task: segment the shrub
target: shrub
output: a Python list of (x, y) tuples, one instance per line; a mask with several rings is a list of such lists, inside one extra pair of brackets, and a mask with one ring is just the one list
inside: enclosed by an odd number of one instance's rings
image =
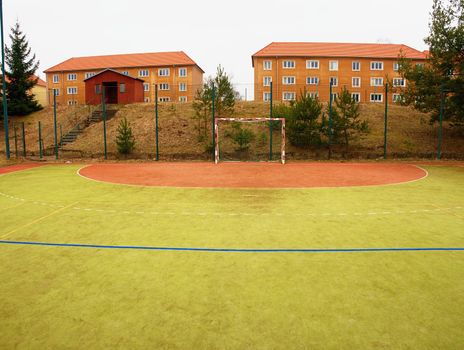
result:
[(120, 122), (117, 130), (117, 134), (116, 141), (118, 152), (121, 154), (130, 154), (135, 147), (135, 139), (132, 133), (132, 130), (130, 124), (125, 117)]

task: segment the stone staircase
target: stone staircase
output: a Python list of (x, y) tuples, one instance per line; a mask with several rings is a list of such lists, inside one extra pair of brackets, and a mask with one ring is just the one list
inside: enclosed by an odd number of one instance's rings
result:
[[(66, 134), (62, 137), (58, 145), (60, 149), (61, 148), (66, 145), (74, 142), (81, 133), (88, 127), (93, 123), (97, 123), (103, 121), (103, 111), (99, 109), (92, 112), (87, 119), (80, 123), (76, 125)], [(107, 109), (106, 114), (107, 116), (106, 121), (114, 117), (118, 110), (117, 108)]]

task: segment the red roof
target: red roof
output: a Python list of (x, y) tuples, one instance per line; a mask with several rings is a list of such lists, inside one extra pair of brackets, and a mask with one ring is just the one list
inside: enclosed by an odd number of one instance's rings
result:
[(46, 87), (46, 82), (39, 77), (37, 77), (38, 81), (37, 79), (37, 84), (35, 85)]
[(125, 54), (98, 56), (76, 57), (71, 58), (44, 71), (45, 73), (66, 71), (87, 70), (113, 68), (147, 67), (160, 66), (185, 65), (197, 65), (188, 55), (181, 51), (177, 52), (142, 53), (130, 54)]
[(305, 42), (273, 42), (254, 54), (252, 57), (342, 57), (365, 58), (397, 58), (401, 52), (405, 57), (413, 59), (426, 59), (426, 54), (403, 44), (369, 44), (364, 43), (360, 44), (354, 43), (327, 43)]

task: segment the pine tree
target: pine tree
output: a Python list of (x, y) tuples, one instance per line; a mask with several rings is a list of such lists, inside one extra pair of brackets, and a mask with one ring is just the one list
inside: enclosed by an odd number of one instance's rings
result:
[(6, 72), (7, 82), (8, 113), (11, 115), (27, 115), (42, 108), (34, 98), (31, 90), (37, 83), (37, 79), (35, 75), (39, 65), (39, 61), (36, 61), (35, 53), (31, 55), (31, 49), (25, 35), (21, 30), (18, 22), (11, 29), (11, 33), (9, 36), (11, 40), (11, 47), (5, 47), (5, 62), (7, 66)]
[(124, 119), (121, 120), (117, 130), (117, 134), (116, 141), (118, 152), (121, 154), (130, 154), (135, 147), (135, 141), (130, 124), (125, 117)]

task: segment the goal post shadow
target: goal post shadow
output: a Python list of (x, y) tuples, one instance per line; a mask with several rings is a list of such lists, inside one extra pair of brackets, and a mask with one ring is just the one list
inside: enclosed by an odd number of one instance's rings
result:
[(281, 123), (281, 163), (285, 164), (286, 161), (285, 156), (285, 139), (286, 141), (285, 132), (285, 118), (264, 118), (266, 117), (258, 118), (229, 118), (216, 117), (214, 120), (214, 132), (215, 136), (214, 153), (215, 164), (218, 164), (220, 160), (219, 151), (219, 122), (230, 122), (253, 123), (280, 121)]

